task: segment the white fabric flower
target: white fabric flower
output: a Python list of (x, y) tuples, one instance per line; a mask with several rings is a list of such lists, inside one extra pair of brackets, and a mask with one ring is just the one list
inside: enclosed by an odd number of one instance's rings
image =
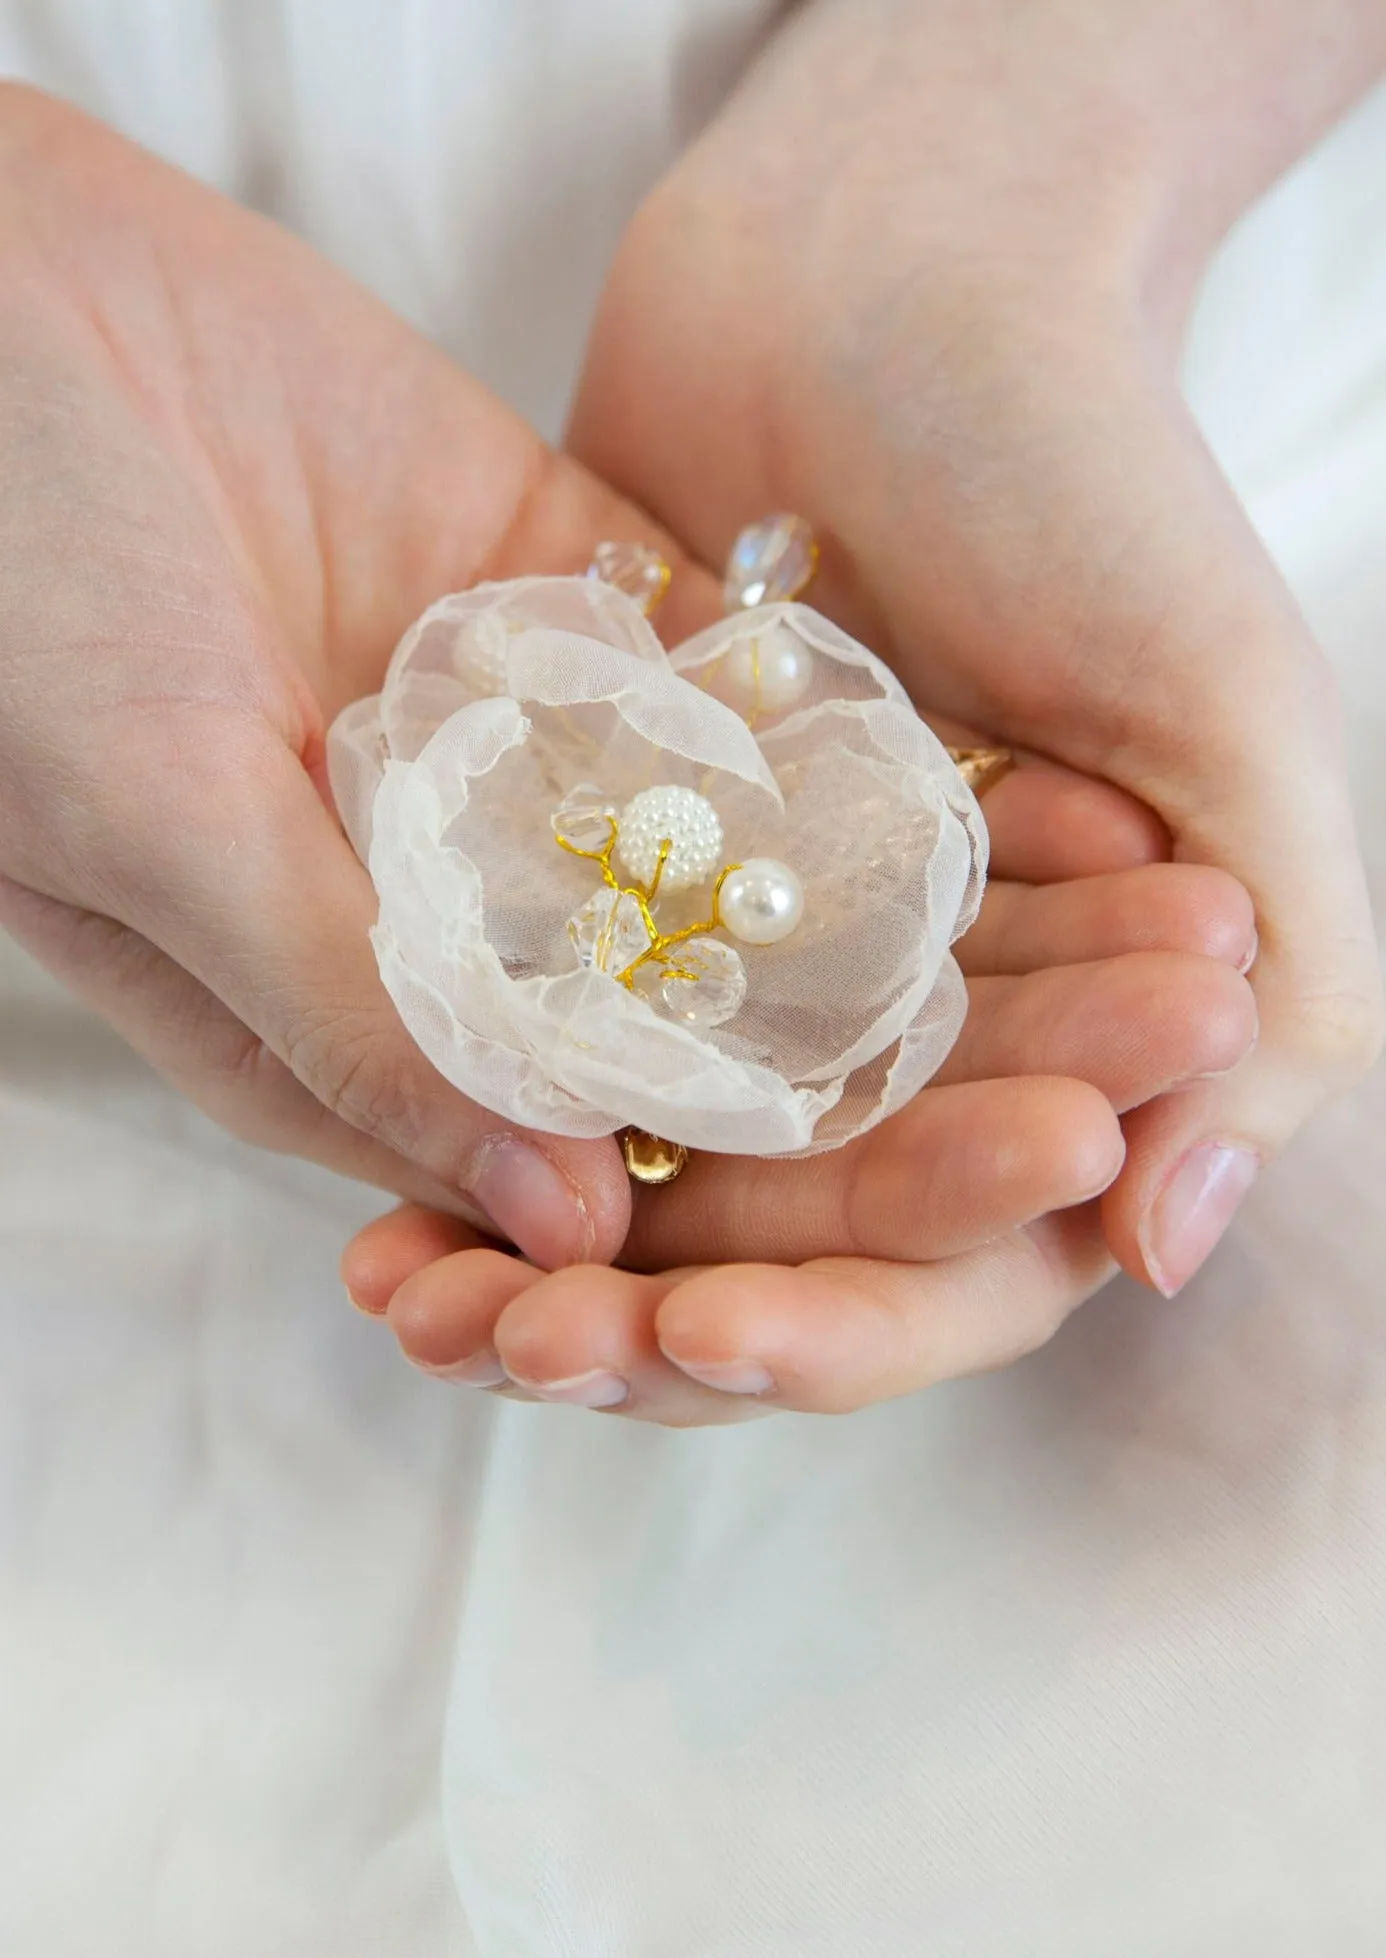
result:
[[(979, 806), (887, 667), (833, 624), (802, 604), (775, 604), (736, 614), (667, 654), (634, 601), (592, 578), (532, 578), (481, 587), (436, 603), (399, 643), (379, 695), (347, 708), (330, 733), (329, 770), (340, 815), (380, 894), (374, 945), (383, 979), (411, 1035), (443, 1075), (469, 1097), (522, 1125), (583, 1138), (637, 1126), (690, 1147), (756, 1155), (802, 1154), (842, 1145), (908, 1101), (936, 1070), (956, 1038), (965, 1012), (965, 988), (949, 947), (977, 915), (988, 847)], [(765, 859), (789, 868), (802, 888), (802, 915), (786, 937), (760, 945), (715, 928), (632, 967), (649, 942), (636, 897), (620, 898), (598, 864), (558, 845), (553, 817), (575, 845), (598, 843), (607, 818), (653, 787), (693, 791), (717, 818), (689, 836), (688, 875), (698, 872), (720, 824), (726, 865)], [(711, 881), (650, 900), (661, 935), (706, 923), (716, 908)], [(611, 869), (621, 887), (636, 883), (617, 855)]]

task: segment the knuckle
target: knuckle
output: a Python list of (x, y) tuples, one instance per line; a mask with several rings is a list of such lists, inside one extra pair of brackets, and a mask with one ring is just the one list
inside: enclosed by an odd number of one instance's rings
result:
[(295, 1101), (302, 1092), (276, 1055), (249, 1029), (237, 1023), (208, 1034), (200, 1060), (201, 1086), (197, 1098), (222, 1128), (239, 1141), (255, 1147), (279, 1150), (304, 1145), (301, 1120), (290, 1125), (285, 1117), (302, 1114)]
[(286, 1060), (292, 1072), (329, 1112), (365, 1134), (389, 1139), (394, 1147), (408, 1149), (408, 1139), (400, 1136), (406, 1124), (406, 1095), (396, 1072), (383, 1064), (384, 1045), (379, 1027), (355, 1014), (318, 1012), (303, 1017), (286, 1037)]
[(166, 1057), (161, 1064), (171, 1081), (225, 1131), (238, 1141), (257, 1148), (304, 1153), (311, 1148), (317, 1127), (312, 1110), (329, 1119), (262, 1039), (234, 1017), (219, 1011), (195, 1014), (180, 1030), (180, 1038), (171, 1060)]

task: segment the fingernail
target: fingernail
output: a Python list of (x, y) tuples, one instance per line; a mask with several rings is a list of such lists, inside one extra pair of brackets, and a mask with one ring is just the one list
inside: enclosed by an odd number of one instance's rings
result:
[(582, 1261), (590, 1255), (594, 1236), (582, 1194), (563, 1172), (540, 1150), (514, 1137), (495, 1137), (482, 1144), (467, 1185), (498, 1230), (535, 1261), (550, 1266)]
[(368, 1304), (354, 1294), (349, 1287), (344, 1287), (347, 1296), (352, 1306), (359, 1312), (367, 1316), (378, 1317), (383, 1317), (388, 1307), (388, 1302), (377, 1307)]
[(480, 1387), (493, 1387), (506, 1384), (510, 1376), (494, 1354), (484, 1351), (459, 1362), (444, 1364), (434, 1364), (418, 1361), (413, 1363), (432, 1376), (462, 1382)]
[(616, 1374), (603, 1370), (593, 1370), (576, 1376), (553, 1382), (516, 1381), (527, 1391), (545, 1401), (556, 1402), (594, 1409), (618, 1406), (628, 1398), (629, 1390), (627, 1383)]
[(693, 1363), (666, 1355), (686, 1375), (699, 1383), (726, 1393), (745, 1395), (761, 1395), (774, 1389), (773, 1377), (764, 1366), (753, 1361), (741, 1360)]
[(1152, 1280), (1166, 1297), (1172, 1297), (1193, 1277), (1223, 1236), (1260, 1169), (1259, 1158), (1248, 1149), (1207, 1142), (1190, 1151), (1177, 1166), (1150, 1209), (1140, 1233), (1141, 1246)]

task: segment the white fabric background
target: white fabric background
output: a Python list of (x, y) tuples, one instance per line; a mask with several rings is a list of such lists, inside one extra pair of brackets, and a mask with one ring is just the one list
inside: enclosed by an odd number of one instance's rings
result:
[[(1375, 1958), (1386, 1946), (1386, 1369), (1384, 1361), (1386, 1086), (1380, 1074), (1270, 1173), (1210, 1271), (1173, 1307), (1115, 1286), (1044, 1353), (1012, 1371), (837, 1424), (783, 1418), (741, 1430), (678, 1437), (555, 1410), (501, 1409), (409, 1377), (336, 1290), (335, 1253), (373, 1198), (236, 1148), (183, 1108), (17, 958), (0, 959), (0, 1952), (24, 1958), (908, 1958)], [(753, 7), (615, 1), (270, 7), (0, 0), (0, 67), (43, 75), (206, 174), (273, 205), (553, 425), (609, 241), (675, 136), (680, 31), (698, 32), (703, 77), (737, 56)], [(1200, 315), (1189, 373), (1197, 408), (1343, 673), (1372, 878), (1386, 903), (1386, 97), (1376, 98), (1254, 216), (1225, 254)], [(291, 54), (292, 151), (245, 19)], [(592, 175), (577, 237), (551, 220), (557, 155)], [(518, 140), (538, 90), (568, 112), (546, 154)], [(452, 1673), (441, 1810), (437, 1748)]]

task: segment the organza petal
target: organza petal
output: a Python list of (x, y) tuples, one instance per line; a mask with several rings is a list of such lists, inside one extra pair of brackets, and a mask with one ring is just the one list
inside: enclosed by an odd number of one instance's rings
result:
[[(985, 874), (987, 834), (974, 798), (883, 662), (806, 606), (772, 605), (721, 623), (666, 656), (635, 603), (591, 579), (527, 579), (442, 599), (400, 642), (378, 698), (349, 707), (331, 731), (328, 765), (337, 806), (381, 896), (374, 945), (385, 985), (422, 1050), (459, 1090), (514, 1121), (572, 1136), (596, 1136), (635, 1124), (697, 1149), (794, 1156), (839, 1146), (903, 1105), (934, 1072), (958, 1034), (967, 999), (949, 946), (975, 914)], [(579, 960), (567, 923), (603, 886), (600, 867), (557, 844), (550, 817), (579, 781), (615, 809), (655, 783), (691, 789), (715, 804), (730, 861), (770, 855), (791, 865), (805, 887), (805, 917), (790, 937), (768, 947), (737, 943), (747, 989), (734, 1014), (716, 1026), (691, 1025), (666, 1007), (657, 965), (622, 972)], [(658, 898), (661, 933), (712, 929), (706, 889)]]

